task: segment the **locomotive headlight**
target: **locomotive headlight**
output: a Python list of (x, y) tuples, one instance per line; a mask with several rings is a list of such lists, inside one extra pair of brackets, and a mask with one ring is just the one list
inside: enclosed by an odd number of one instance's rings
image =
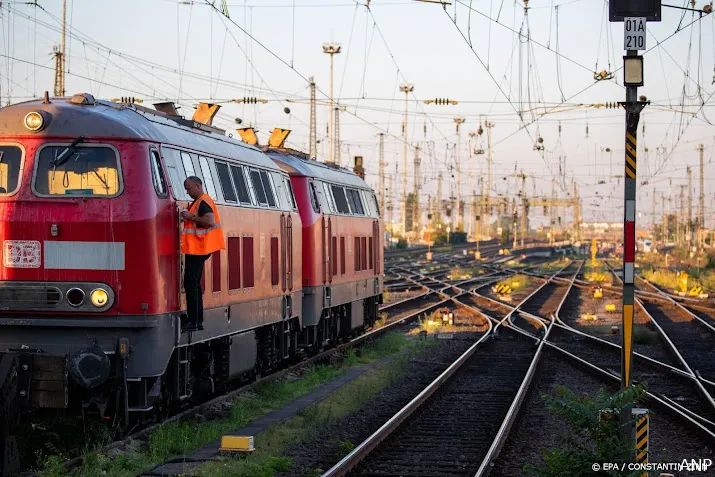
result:
[(100, 308), (104, 306), (108, 303), (108, 293), (103, 289), (99, 288), (93, 290), (90, 295), (90, 299), (92, 303), (95, 307)]
[(44, 125), (44, 119), (42, 115), (38, 112), (30, 112), (25, 116), (24, 121), (25, 127), (31, 131), (37, 131), (41, 130)]

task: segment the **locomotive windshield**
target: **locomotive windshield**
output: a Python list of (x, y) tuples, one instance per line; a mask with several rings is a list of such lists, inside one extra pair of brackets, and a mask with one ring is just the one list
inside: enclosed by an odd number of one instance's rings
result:
[(21, 167), (22, 152), (20, 148), (16, 146), (4, 145), (0, 145), (0, 196), (14, 193), (19, 185), (19, 179)]
[(105, 146), (83, 146), (73, 148), (67, 157), (59, 158), (63, 151), (67, 150), (67, 146), (47, 146), (40, 149), (37, 160), (36, 171), (34, 178), (34, 190), (38, 195), (89, 196), (114, 196), (119, 193), (121, 184), (117, 155), (113, 149)]

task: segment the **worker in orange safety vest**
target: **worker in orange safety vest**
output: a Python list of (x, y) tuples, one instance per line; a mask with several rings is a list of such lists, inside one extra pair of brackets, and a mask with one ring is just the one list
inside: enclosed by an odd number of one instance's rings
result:
[(194, 200), (187, 210), (181, 210), (181, 217), (184, 222), (183, 231), (181, 239), (181, 250), (185, 254), (184, 283), (187, 305), (187, 319), (182, 331), (192, 331), (203, 330), (203, 305), (201, 285), (201, 280), (204, 269), (204, 263), (213, 252), (225, 249), (225, 240), (217, 207), (211, 197), (204, 192), (201, 178), (194, 176), (190, 176), (183, 182), (187, 194)]

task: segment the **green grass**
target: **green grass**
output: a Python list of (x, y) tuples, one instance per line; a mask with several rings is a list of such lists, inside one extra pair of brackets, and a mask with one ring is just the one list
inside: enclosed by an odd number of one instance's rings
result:
[(125, 454), (113, 459), (95, 452), (86, 455), (82, 467), (69, 474), (60, 466), (65, 457), (59, 454), (45, 458), (39, 474), (43, 477), (75, 476), (90, 477), (129, 477), (171, 458), (190, 452), (205, 444), (220, 438), (223, 434), (236, 429), (300, 396), (308, 393), (352, 367), (373, 362), (395, 353), (408, 346), (424, 346), (417, 340), (410, 340), (402, 333), (390, 333), (366, 345), (357, 352), (351, 349), (340, 363), (329, 365), (319, 365), (310, 368), (301, 375), (299, 379), (273, 381), (262, 384), (250, 391), (236, 397), (233, 402), (233, 406), (224, 417), (209, 421), (197, 417), (187, 421), (170, 423), (159, 428), (150, 435), (148, 440), (137, 452)]
[(690, 285), (690, 280), (694, 279), (697, 280), (697, 284), (701, 285), (707, 288), (711, 289), (715, 288), (715, 273), (713, 270), (705, 269), (699, 271), (695, 269), (688, 269), (689, 277), (689, 285), (691, 289), (693, 285)]
[(57, 416), (50, 418), (45, 416), (34, 420), (22, 421), (17, 433), (19, 446), (22, 450), (22, 461), (24, 466), (31, 466), (38, 461), (42, 461), (53, 455), (62, 456), (64, 460), (80, 454), (86, 454), (112, 442), (112, 432), (105, 422), (98, 419), (84, 419), (80, 416)]
[(461, 267), (457, 264), (447, 276), (448, 280), (462, 280), (469, 279), (479, 274), (483, 273), (480, 267)]
[(499, 281), (497, 285), (507, 285), (511, 287), (512, 291), (516, 291), (524, 289), (530, 285), (530, 280), (528, 276), (520, 274), (517, 274), (509, 278)]
[[(443, 314), (439, 311), (435, 311), (430, 314), (425, 313), (418, 321), (419, 323), (419, 331), (433, 331), (437, 328), (441, 328), (443, 320)], [(430, 326), (429, 322), (435, 323)]]
[(538, 267), (541, 272), (544, 273), (554, 272), (561, 269), (569, 263), (568, 259), (565, 260), (559, 259), (553, 261), (542, 264)]
[[(664, 269), (657, 270), (651, 269), (649, 270), (644, 270), (642, 273), (643, 278), (660, 287), (669, 291), (675, 291), (673, 290), (681, 291), (681, 282), (676, 272)], [(691, 276), (688, 277), (687, 288), (688, 290), (694, 286), (700, 284)]]
[[(334, 424), (342, 418), (359, 410), (375, 395), (401, 377), (408, 363), (409, 358), (423, 352), (434, 344), (434, 340), (414, 340), (406, 353), (385, 364), (372, 369), (324, 400), (307, 408), (294, 417), (271, 427), (261, 434), (254, 436), (256, 450), (249, 456), (228, 456), (223, 461), (206, 463), (195, 474), (202, 476), (210, 476), (245, 477), (273, 475), (276, 462), (287, 463), (288, 459), (283, 455), (294, 445), (315, 437), (327, 426)], [(351, 441), (331, 441), (333, 458), (336, 462), (353, 450), (355, 446)], [(306, 475), (321, 475), (326, 469), (311, 469)], [(289, 468), (281, 471), (286, 472), (293, 471), (293, 475), (297, 475), (295, 469)]]
[(378, 318), (374, 324), (374, 328), (377, 329), (382, 327), (386, 324), (388, 316), (389, 315), (385, 312), (379, 312), (378, 314)]

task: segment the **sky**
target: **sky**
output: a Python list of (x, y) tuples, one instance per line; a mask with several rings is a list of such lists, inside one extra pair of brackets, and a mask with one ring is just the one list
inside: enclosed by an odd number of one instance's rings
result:
[[(147, 106), (160, 101), (175, 101), (189, 118), (200, 100), (223, 105), (213, 123), (235, 135), (235, 127), (254, 126), (263, 144), (275, 126), (292, 130), (286, 145), (307, 151), (309, 132), (309, 77), (317, 83), (319, 159), (328, 159), (327, 125), (330, 60), (321, 45), (332, 41), (341, 44), (341, 53), (334, 56), (334, 99), (344, 110), (340, 115), (341, 162), (348, 167), (356, 155), (363, 155), (368, 184), (378, 187), (378, 133), (384, 133), (387, 177), (393, 179), (395, 201), (402, 197), (404, 94), (398, 89), (402, 83), (414, 84), (414, 91), (407, 96), (408, 191), (412, 191), (415, 147), (420, 147), (422, 202), (437, 192), (438, 174), (442, 174), (445, 199), (456, 182), (456, 164), (459, 156), (462, 194), (478, 189), (477, 180), (481, 175), (486, 187), (486, 155), (471, 154), (476, 149), (487, 150), (487, 132), (471, 136), (487, 120), (492, 124), (492, 195), (514, 197), (523, 181), (514, 174), (526, 174), (526, 195), (551, 195), (553, 180), (562, 199), (577, 185), (587, 221), (622, 221), (624, 144), (624, 110), (592, 106), (626, 99), (622, 76), (623, 24), (608, 22), (608, 3), (600, 0), (556, 0), (521, 2), (493, 0), (451, 0), (448, 6), (411, 0), (368, 0), (226, 0), (227, 17), (222, 2), (166, 0), (67, 0), (66, 93), (88, 92), (100, 98), (137, 97)], [(699, 188), (698, 145), (704, 145), (706, 209), (709, 225), (715, 212), (714, 164), (715, 131), (709, 121), (715, 118), (712, 95), (715, 91), (715, 16), (663, 7), (661, 22), (647, 24), (644, 86), (637, 92), (652, 101), (642, 113), (639, 129), (638, 225), (661, 220), (661, 196), (670, 194), (673, 209), (682, 184), (687, 184), (687, 168), (692, 166), (693, 206), (696, 211)], [(2, 2), (0, 17), (0, 102), (5, 105), (52, 92), (54, 77), (53, 47), (60, 45), (61, 0), (38, 0), (36, 5), (16, 1)], [(251, 106), (230, 101), (253, 96), (269, 101)], [(459, 101), (456, 105), (424, 104), (435, 97)], [(596, 81), (593, 74), (604, 70), (614, 78)], [(464, 118), (459, 141), (454, 118)], [(534, 210), (531, 217), (539, 224), (539, 211)], [(533, 149), (541, 137), (544, 150)]]

